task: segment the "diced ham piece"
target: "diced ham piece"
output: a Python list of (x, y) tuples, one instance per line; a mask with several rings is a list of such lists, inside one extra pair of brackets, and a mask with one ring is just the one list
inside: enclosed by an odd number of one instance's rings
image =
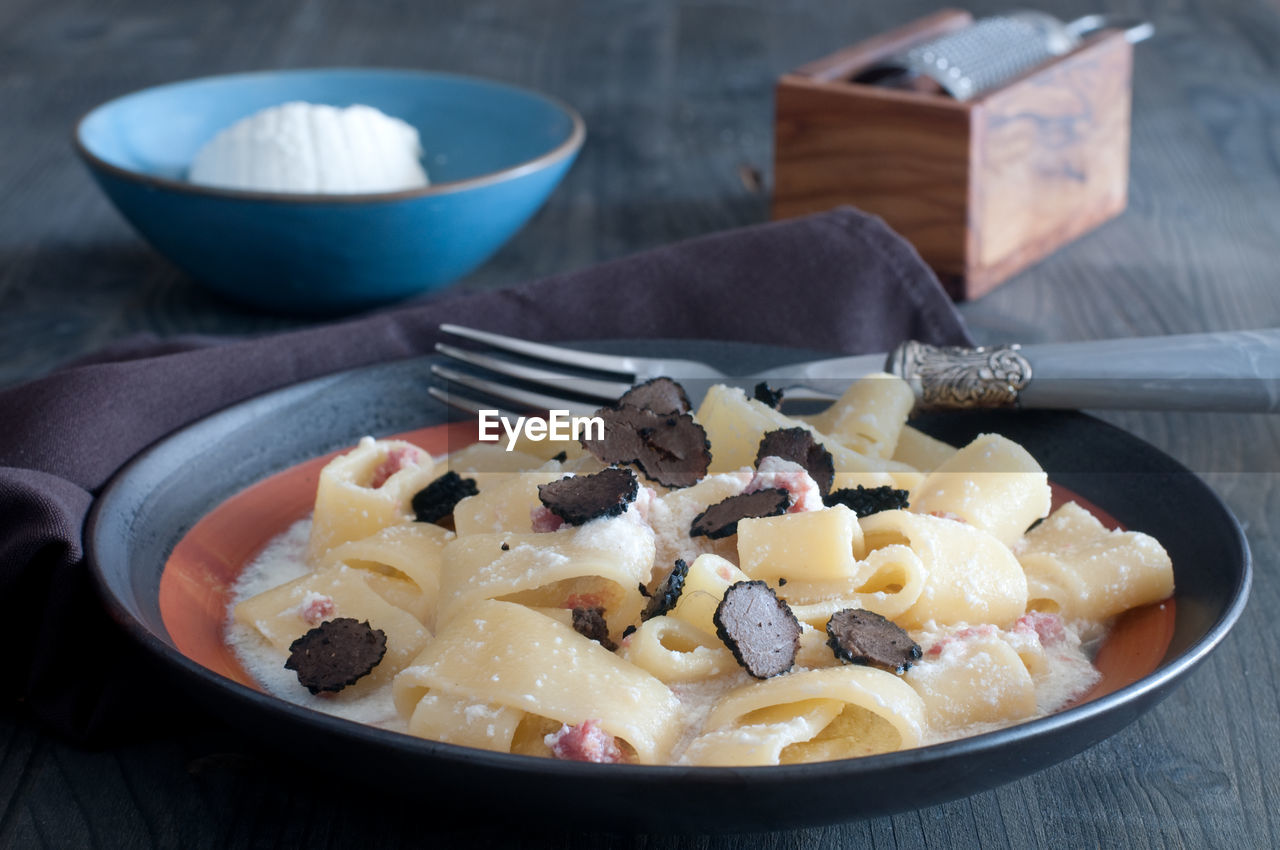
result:
[(800, 464), (774, 456), (769, 456), (760, 460), (757, 465), (755, 474), (743, 492), (750, 493), (769, 488), (781, 488), (788, 492), (791, 502), (788, 512), (793, 513), (823, 509), (822, 495), (819, 486), (804, 468)]
[(929, 512), (929, 516), (940, 518), (967, 524), (967, 521), (961, 516), (953, 512), (937, 510)]
[(546, 735), (543, 739), (556, 759), (601, 763), (621, 763), (624, 757), (616, 739), (602, 728), (597, 720), (589, 719), (578, 725), (564, 725), (557, 732)]
[(564, 520), (544, 505), (537, 505), (530, 510), (532, 531), (538, 533), (555, 532), (566, 524)]
[(1035, 631), (1042, 645), (1047, 646), (1063, 641), (1065, 637), (1065, 629), (1064, 622), (1061, 616), (1055, 613), (1031, 611), (1017, 620), (1013, 628), (1015, 632), (1024, 632)]
[(384, 485), (392, 476), (407, 466), (417, 466), (420, 462), (422, 453), (414, 447), (406, 446), (398, 446), (391, 449), (386, 457), (374, 471), (368, 486), (372, 489), (377, 489)]
[(605, 608), (604, 600), (600, 594), (592, 593), (573, 593), (567, 597), (562, 607), (569, 608)]
[(299, 607), (299, 616), (312, 627), (317, 626), (328, 618), (334, 613), (335, 607), (333, 600), (329, 596), (309, 591)]

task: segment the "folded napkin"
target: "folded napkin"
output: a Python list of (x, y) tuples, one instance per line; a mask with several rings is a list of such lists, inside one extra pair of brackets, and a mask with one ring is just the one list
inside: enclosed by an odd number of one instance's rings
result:
[(251, 396), (327, 373), (431, 352), (440, 322), (452, 322), (541, 340), (671, 338), (736, 340), (853, 353), (884, 351), (908, 337), (938, 344), (967, 344), (967, 331), (935, 278), (911, 247), (876, 218), (846, 208), (806, 218), (756, 226), (672, 245), (596, 267), (505, 290), (435, 300), (350, 321), (247, 341), (209, 339), (139, 341), (22, 386), (0, 391), (0, 636), (7, 661), (0, 676), (0, 701), (22, 703), (26, 712), (74, 741), (103, 743), (163, 728), (163, 719), (188, 716), (192, 709), (168, 688), (162, 671), (108, 618), (97, 597), (83, 557), (82, 528), (91, 504), (113, 473), (142, 449), (184, 424)]

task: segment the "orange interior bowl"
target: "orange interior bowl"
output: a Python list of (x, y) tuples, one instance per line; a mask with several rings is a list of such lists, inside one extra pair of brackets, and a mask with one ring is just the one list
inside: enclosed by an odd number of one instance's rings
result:
[[(136, 457), (96, 500), (85, 530), (86, 557), (109, 612), (140, 645), (170, 667), (174, 686), (188, 689), (247, 736), (320, 771), (366, 778), (382, 795), (401, 788), (430, 817), (492, 818), (492, 800), (499, 799), (522, 823), (563, 826), (565, 822), (600, 830), (744, 832), (815, 826), (941, 803), (1006, 783), (1067, 758), (1122, 729), (1165, 697), (1220, 644), (1246, 606), (1253, 566), (1242, 529), (1215, 492), (1178, 462), (1131, 434), (1084, 414), (1067, 411), (995, 411), (920, 416), (915, 427), (956, 446), (984, 433), (1001, 433), (1027, 448), (1054, 480), (1108, 508), (1119, 522), (1159, 538), (1174, 560), (1178, 603), (1152, 606), (1122, 615), (1095, 659), (1103, 680), (1068, 711), (970, 738), (867, 758), (747, 769), (588, 764), (499, 753), (415, 738), (303, 708), (265, 693), (245, 673), (224, 640), (232, 582), (271, 539), (311, 511), (318, 474), (328, 457), (306, 458), (353, 444), (359, 434), (397, 434), (440, 454), (474, 440), (474, 422), (415, 430), (450, 416), (426, 378), (432, 358), (407, 358), (284, 387), (211, 415), (165, 438)], [(786, 362), (787, 351), (737, 343), (659, 340), (618, 341), (620, 352), (696, 358), (742, 374)]]
[[(177, 544), (164, 567), (159, 586), (159, 605), (163, 622), (179, 652), (210, 670), (258, 691), (262, 689), (243, 668), (225, 639), (232, 587), (239, 574), (271, 540), (311, 513), (321, 468), (339, 452), (334, 452), (288, 468), (230, 497), (201, 519)], [(1175, 621), (1175, 603), (1173, 599), (1127, 611), (1118, 617), (1093, 661), (1102, 675), (1096, 685), (1070, 705), (1077, 705), (1111, 693), (1152, 673), (1163, 659), (1172, 639)], [(435, 455), (444, 454), (474, 440), (475, 423), (461, 422), (410, 431), (394, 436), (415, 444)], [(1111, 529), (1119, 525), (1107, 512), (1063, 488), (1053, 484), (1053, 508), (1072, 499), (1089, 510)]]

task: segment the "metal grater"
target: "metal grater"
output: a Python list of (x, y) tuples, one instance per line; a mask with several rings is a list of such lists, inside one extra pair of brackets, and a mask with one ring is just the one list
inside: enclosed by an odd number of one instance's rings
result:
[(1134, 44), (1150, 37), (1155, 31), (1150, 23), (1121, 22), (1104, 15), (1091, 15), (1066, 23), (1049, 14), (1032, 11), (1016, 11), (980, 19), (960, 30), (920, 44), (877, 65), (861, 76), (867, 81), (896, 86), (909, 85), (911, 79), (930, 78), (957, 100), (965, 101), (1000, 87), (1027, 71), (1076, 48), (1087, 34), (1106, 28), (1124, 26), (1127, 40)]

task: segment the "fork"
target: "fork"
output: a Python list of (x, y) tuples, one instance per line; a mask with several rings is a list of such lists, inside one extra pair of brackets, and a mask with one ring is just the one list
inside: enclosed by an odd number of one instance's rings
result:
[(910, 384), (920, 409), (958, 409), (984, 407), (1197, 410), (1252, 412), (1280, 412), (1280, 329), (1193, 334), (1019, 346), (938, 347), (908, 340), (889, 353), (827, 358), (785, 365), (748, 375), (730, 375), (706, 363), (691, 360), (603, 354), (544, 344), (451, 324), (441, 324), (440, 332), (488, 346), (505, 357), (438, 342), (436, 352), (470, 369), (436, 363), (430, 371), (450, 387), (447, 392), (433, 386), (428, 392), (446, 404), (470, 412), (494, 408), (471, 395), (476, 392), (523, 410), (565, 410), (574, 415), (588, 415), (603, 404), (611, 404), (634, 384), (663, 375), (685, 384), (693, 396), (715, 381), (744, 385), (779, 382), (787, 400), (831, 400), (858, 377), (880, 372), (898, 375)]

